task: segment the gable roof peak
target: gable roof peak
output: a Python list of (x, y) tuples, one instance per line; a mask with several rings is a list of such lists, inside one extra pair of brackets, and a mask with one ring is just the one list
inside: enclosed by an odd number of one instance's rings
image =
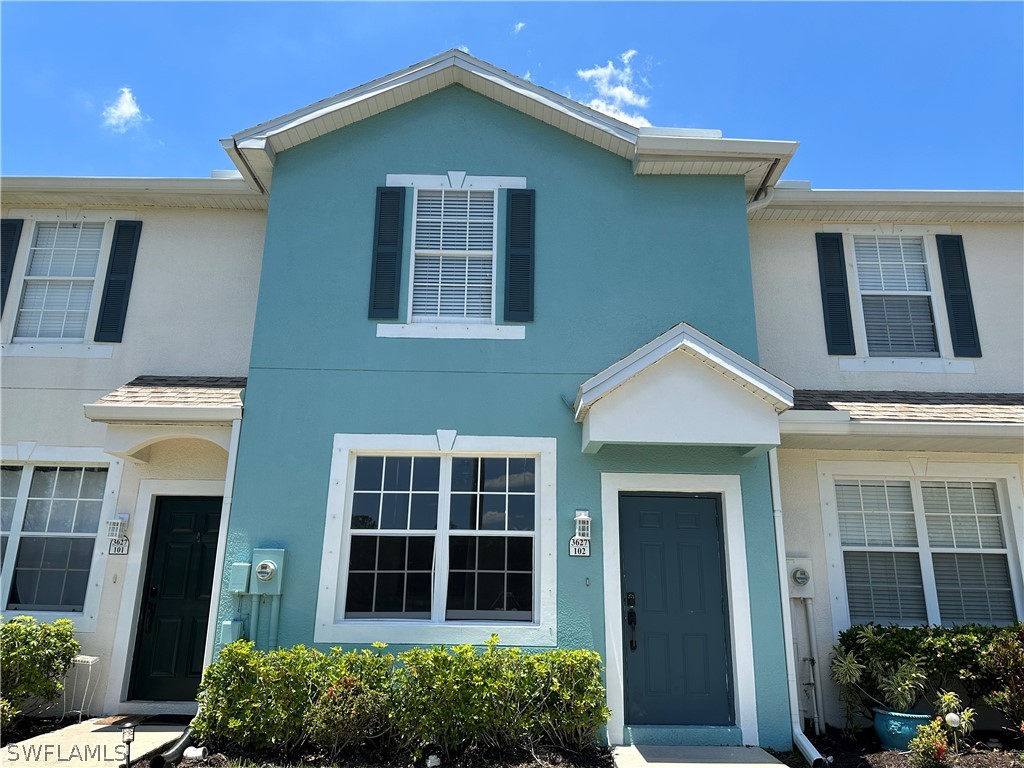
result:
[(709, 173), (709, 167), (718, 163), (718, 174), (745, 176), (752, 200), (764, 186), (775, 183), (799, 144), (795, 142), (724, 140), (719, 132), (688, 129), (639, 129), (457, 49), (453, 49), (326, 99), (236, 133), (220, 142), (252, 188), (269, 192), (276, 154), (442, 89), (456, 84), (596, 145), (633, 162), (635, 174)]

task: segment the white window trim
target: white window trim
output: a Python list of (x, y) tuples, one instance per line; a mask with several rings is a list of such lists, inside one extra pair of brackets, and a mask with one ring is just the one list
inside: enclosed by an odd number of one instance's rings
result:
[[(499, 635), (501, 645), (555, 646), (557, 641), (556, 623), (557, 573), (556, 508), (556, 439), (548, 437), (491, 437), (458, 435), (439, 429), (436, 435), (392, 435), (336, 434), (334, 438), (314, 634), (314, 643), (367, 643), (379, 641), (391, 644), (485, 643), (493, 633)], [(537, 458), (537, 504), (535, 597), (536, 615), (533, 623), (480, 621), (438, 622), (422, 620), (362, 619), (344, 619), (343, 583), (347, 575), (347, 555), (345, 521), (350, 502), (355, 455), (370, 452), (403, 455), (411, 453), (479, 456), (492, 455), (531, 454)], [(448, 574), (435, 574), (436, 583), (440, 586)], [(443, 515), (439, 513), (438, 526), (445, 525)]]
[[(105, 283), (116, 220), (136, 220), (137, 216), (132, 212), (120, 211), (88, 211), (29, 209), (12, 209), (7, 216), (24, 220), (25, 224), (18, 245), (3, 316), (0, 320), (0, 338), (4, 355), (21, 356), (89, 358), (111, 357), (109, 347), (93, 342)], [(90, 306), (83, 339), (14, 338), (17, 317), (21, 304), (31, 248), (36, 236), (38, 224), (54, 222), (101, 222), (105, 224), (90, 301)]]
[[(817, 466), (833, 630), (835, 636), (851, 626), (835, 490), (835, 479), (895, 479), (912, 481), (912, 490), (917, 486), (913, 481), (931, 480), (956, 481), (985, 481), (995, 483), (1007, 541), (1007, 556), (1017, 618), (1024, 619), (1024, 588), (1021, 565), (1024, 560), (1024, 494), (1022, 490), (1019, 467), (1015, 464), (965, 463), (911, 459), (906, 461), (818, 461)], [(930, 568), (922, 568), (929, 625), (940, 623), (933, 575)], [(915, 498), (915, 521), (920, 512)]]
[(741, 730), (743, 744), (759, 745), (754, 658), (741, 478), (737, 475), (709, 475), (622, 473), (601, 473), (601, 515), (603, 527), (603, 564), (605, 631), (605, 657), (608, 703), (612, 713), (608, 723), (608, 737), (611, 744), (623, 744), (625, 732), (625, 701), (622, 632), (621, 558), (619, 520), (619, 495), (624, 492), (719, 493), (722, 498), (726, 585), (728, 594), (735, 725)]
[[(954, 357), (934, 234), (951, 234), (950, 226), (891, 225), (823, 225), (821, 232), (842, 233), (853, 331), (856, 348), (864, 353), (857, 357), (840, 357), (838, 361), (839, 370), (847, 372), (936, 373), (975, 373), (974, 361)], [(925, 254), (932, 311), (939, 355), (935, 357), (887, 357), (871, 356), (867, 353), (868, 345), (853, 240), (856, 235), (864, 235), (922, 237)], [(925, 295), (920, 292), (912, 292), (917, 295)]]
[[(105, 579), (108, 543), (105, 533), (105, 521), (111, 519), (116, 508), (124, 461), (112, 457), (97, 449), (72, 449), (64, 451), (57, 447), (33, 449), (31, 461), (16, 458), (17, 451), (5, 445), (0, 455), (3, 464), (27, 467), (41, 466), (92, 467), (106, 467), (108, 472), (89, 574), (89, 583), (81, 612), (53, 611), (35, 611), (24, 609), (6, 609), (13, 578), (18, 545), (20, 541), (26, 505), (22, 503), (16, 507), (8, 542), (9, 554), (5, 554), (0, 579), (0, 607), (5, 616), (24, 615), (31, 616), (42, 622), (51, 622), (58, 619), (71, 619), (74, 623), (76, 633), (91, 633), (96, 631), (100, 600)], [(18, 501), (23, 501), (27, 496), (32, 474), (22, 469)]]
[(445, 174), (386, 174), (385, 185), (391, 187), (406, 187), (414, 190), (412, 225), (412, 235), (410, 239), (408, 277), (408, 298), (406, 310), (407, 323), (377, 323), (376, 338), (441, 339), (509, 340), (525, 340), (525, 325), (497, 325), (498, 248), (497, 233), (499, 198), (495, 196), (495, 237), (492, 285), (492, 316), (490, 321), (462, 321), (456, 318), (449, 322), (412, 321), (412, 282), (415, 265), (415, 189), (455, 189), (480, 190), (525, 189), (527, 185), (526, 177), (502, 176), (473, 176), (461, 171), (449, 171)]

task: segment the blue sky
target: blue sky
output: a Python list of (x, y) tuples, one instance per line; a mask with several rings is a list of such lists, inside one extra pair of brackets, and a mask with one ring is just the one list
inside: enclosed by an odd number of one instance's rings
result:
[(784, 178), (811, 180), (816, 188), (1021, 189), (1024, 185), (1024, 4), (1018, 3), (424, 3), (1, 3), (0, 10), (0, 170), (6, 175), (207, 176), (212, 169), (231, 167), (217, 139), (455, 47), (572, 98), (658, 126), (719, 128), (727, 137), (796, 140), (802, 143)]

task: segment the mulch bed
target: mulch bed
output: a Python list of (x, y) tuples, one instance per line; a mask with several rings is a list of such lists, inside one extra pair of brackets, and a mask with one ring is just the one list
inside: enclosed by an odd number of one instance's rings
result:
[[(832, 758), (831, 768), (913, 768), (908, 753), (882, 750), (872, 732), (866, 729), (851, 737), (830, 729), (829, 733), (809, 738), (823, 756)], [(980, 733), (973, 747), (965, 748), (949, 762), (957, 768), (1024, 768), (1024, 751), (1005, 743), (1000, 748), (989, 746), (986, 742), (989, 737), (1001, 738), (1001, 734)], [(786, 753), (773, 753), (781, 761), (791, 768), (808, 768), (799, 752)]]
[(63, 717), (16, 717), (9, 726), (0, 732), (0, 746), (25, 740), (40, 735), (49, 733), (72, 724), (76, 724), (79, 720), (78, 715)]
[[(442, 759), (442, 768), (614, 768), (614, 762), (609, 749), (598, 749), (582, 754), (545, 750), (538, 751), (536, 755), (527, 752), (515, 754), (498, 754), (481, 750), (470, 749), (457, 756)], [(311, 757), (289, 760), (260, 755), (228, 755), (216, 753), (203, 760), (183, 760), (179, 765), (183, 768), (227, 768), (239, 764), (261, 768), (278, 768), (285, 765), (315, 768), (334, 766), (341, 768), (421, 768), (426, 764), (425, 758), (415, 763), (408, 759), (392, 762), (385, 761), (363, 754), (354, 754), (334, 762), (323, 757)]]

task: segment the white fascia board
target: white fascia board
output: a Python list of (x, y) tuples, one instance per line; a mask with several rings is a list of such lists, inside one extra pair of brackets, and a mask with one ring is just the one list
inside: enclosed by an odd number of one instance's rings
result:
[(120, 177), (47, 177), (5, 176), (0, 179), (0, 190), (6, 194), (21, 192), (90, 192), (107, 193), (116, 192), (173, 194), (192, 195), (236, 195), (253, 197), (257, 196), (242, 179), (202, 178)]
[(591, 406), (604, 396), (668, 355), (681, 348), (686, 350), (725, 375), (740, 380), (741, 384), (771, 404), (779, 413), (793, 406), (793, 389), (790, 385), (686, 323), (681, 323), (586, 381), (579, 388), (574, 405), (576, 421), (582, 423)]
[(642, 131), (637, 138), (637, 154), (670, 155), (710, 157), (725, 159), (763, 159), (788, 158), (794, 156), (800, 142), (786, 141), (736, 139), (665, 135), (654, 135)]
[(828, 206), (861, 204), (886, 205), (940, 206), (1017, 207), (1024, 210), (1024, 191), (922, 190), (833, 189), (818, 189), (777, 187), (772, 206), (788, 203)]
[(166, 405), (103, 404), (84, 404), (84, 415), (91, 421), (109, 423), (150, 423), (223, 424), (242, 417), (242, 406)]
[(820, 420), (794, 419), (791, 413), (780, 417), (780, 431), (782, 435), (829, 435), (840, 436), (849, 435), (909, 437), (907, 436), (950, 438), (973, 437), (1020, 439), (1024, 448), (1024, 424), (950, 422), (868, 421), (840, 421), (836, 419), (821, 418)]

